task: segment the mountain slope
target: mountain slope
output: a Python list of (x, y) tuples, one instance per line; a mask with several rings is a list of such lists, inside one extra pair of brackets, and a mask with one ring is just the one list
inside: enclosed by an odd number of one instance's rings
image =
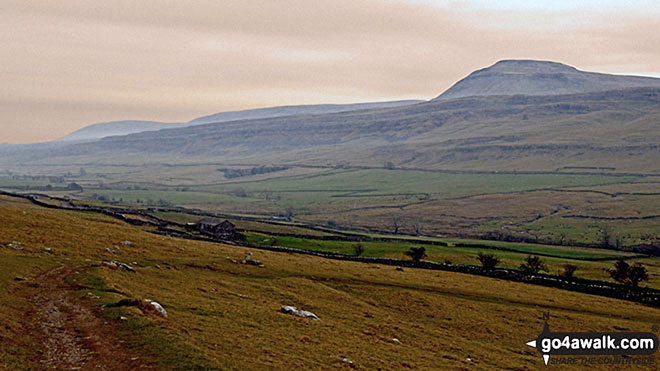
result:
[(30, 153), (33, 159), (43, 163), (99, 161), (105, 163), (116, 161), (182, 161), (231, 161), (257, 163), (285, 162), (290, 163), (325, 164), (350, 163), (356, 165), (381, 166), (385, 160), (400, 166), (434, 169), (506, 169), (553, 170), (562, 166), (594, 166), (599, 164), (624, 169), (657, 170), (656, 152), (660, 144), (660, 135), (657, 127), (660, 114), (660, 88), (640, 88), (604, 92), (546, 96), (508, 96), (474, 97), (436, 101), (404, 107), (339, 113), (236, 121), (141, 133), (122, 137), (109, 137), (99, 141), (51, 149), (45, 154)]
[(148, 131), (152, 131), (175, 127), (182, 124), (157, 122), (151, 121), (124, 120), (122, 121), (116, 121), (93, 124), (78, 130), (60, 139), (60, 141), (84, 141), (95, 140), (111, 136), (125, 135)]
[[(117, 163), (138, 164), (158, 162), (181, 162), (196, 163), (221, 162), (263, 164), (283, 163), (287, 164), (381, 166), (387, 161), (399, 166), (433, 169), (482, 170), (552, 170), (566, 166), (605, 166), (623, 171), (660, 172), (657, 162), (657, 151), (660, 147), (658, 124), (660, 115), (660, 87), (630, 88), (582, 93), (558, 94), (562, 90), (591, 89), (658, 83), (659, 79), (635, 78), (582, 72), (558, 63), (530, 61), (505, 61), (474, 73), (471, 84), (481, 81), (469, 91), (470, 97), (445, 99), (454, 89), (429, 102), (392, 107), (320, 114), (307, 114), (337, 108), (325, 106), (284, 107), (219, 115), (206, 120), (232, 120), (106, 138), (94, 142), (44, 146), (37, 145), (1, 148), (3, 164), (29, 163), (48, 165), (97, 163), (110, 164)], [(499, 94), (501, 87), (488, 82), (497, 81), (527, 94)], [(538, 79), (544, 81), (546, 95), (540, 95)], [(289, 116), (258, 118), (265, 114)], [(364, 105), (351, 105), (352, 110)]]
[(345, 112), (360, 110), (373, 109), (404, 106), (424, 102), (420, 100), (403, 100), (401, 101), (349, 104), (329, 104), (315, 105), (283, 106), (248, 110), (223, 112), (197, 118), (190, 121), (186, 124), (180, 123), (168, 123), (149, 121), (125, 120), (93, 124), (78, 130), (64, 137), (59, 141), (90, 141), (112, 136), (128, 135), (143, 132), (197, 125), (232, 121), (270, 118), (300, 115), (308, 115)]
[(400, 101), (368, 103), (348, 104), (331, 104), (309, 105), (282, 106), (266, 108), (227, 112), (223, 112), (197, 118), (190, 121), (188, 125), (195, 125), (242, 120), (248, 120), (300, 115), (311, 115), (343, 112), (404, 106), (424, 102), (421, 100), (402, 100)]
[(459, 81), (435, 99), (448, 99), (472, 96), (512, 95), (532, 95), (537, 96), (582, 93), (641, 87), (660, 87), (660, 79), (647, 77), (629, 76), (621, 76), (581, 71), (569, 66), (555, 62), (528, 60), (503, 60), (487, 68), (475, 71), (465, 78)]

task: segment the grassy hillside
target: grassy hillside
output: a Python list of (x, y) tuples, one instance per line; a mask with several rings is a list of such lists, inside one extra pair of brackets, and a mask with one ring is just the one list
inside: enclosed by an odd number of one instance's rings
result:
[[(45, 341), (40, 323), (44, 320), (33, 297), (51, 297), (44, 290), (60, 294), (75, 312), (87, 309), (107, 322), (104, 332), (125, 344), (115, 350), (116, 359), (127, 361), (117, 369), (141, 368), (180, 369), (293, 369), (341, 369), (349, 366), (341, 360), (348, 357), (357, 369), (535, 369), (543, 367), (541, 357), (523, 343), (537, 337), (542, 328), (541, 311), (550, 311), (553, 331), (612, 331), (618, 329), (645, 331), (660, 321), (659, 310), (632, 303), (511, 282), (445, 272), (408, 269), (399, 272), (392, 267), (326, 260), (318, 258), (253, 250), (253, 258), (263, 262), (264, 268), (232, 262), (245, 258), (246, 248), (163, 237), (101, 215), (41, 209), (3, 196), (0, 200), (0, 316), (0, 368), (27, 369), (39, 367)], [(129, 305), (132, 300), (155, 299), (167, 309), (168, 318), (159, 317), (151, 310)], [(281, 305), (292, 305), (318, 314), (320, 322), (283, 314), (279, 312)], [(112, 269), (100, 263), (104, 260), (115, 260), (132, 265), (136, 273)], [(6, 246), (13, 241), (20, 242), (22, 251)], [(73, 336), (73, 343), (97, 348)], [(13, 281), (16, 276), (25, 276), (28, 281)], [(67, 314), (67, 308), (48, 302)], [(61, 332), (75, 331), (66, 324)], [(52, 269), (64, 280), (57, 281)], [(130, 240), (132, 247), (120, 242)]]

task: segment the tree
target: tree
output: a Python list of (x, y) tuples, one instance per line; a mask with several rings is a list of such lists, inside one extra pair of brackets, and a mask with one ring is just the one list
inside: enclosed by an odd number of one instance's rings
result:
[(353, 248), (355, 256), (361, 256), (364, 252), (364, 248), (362, 244), (360, 243), (356, 243), (358, 244), (353, 245)]
[(609, 227), (605, 227), (599, 232), (601, 232), (600, 239), (600, 246), (606, 249), (609, 249), (613, 247), (611, 240), (612, 240), (612, 233)]
[(631, 266), (625, 260), (619, 260), (614, 265), (614, 267), (607, 270), (611, 277), (611, 278), (620, 283), (633, 287), (638, 287), (639, 283), (643, 281), (648, 281), (648, 274), (645, 267), (638, 263)]
[(481, 264), (482, 265), (482, 269), (485, 270), (489, 271), (494, 269), (501, 261), (501, 260), (491, 253), (487, 253), (479, 252), (476, 258)]
[(408, 250), (410, 251), (405, 252), (405, 255), (409, 257), (416, 263), (420, 262), (423, 259), (427, 257), (427, 255), (425, 251), (425, 247), (412, 247)]
[(411, 225), (414, 232), (414, 234), (418, 236), (422, 234), (422, 227), (421, 223), (417, 222), (415, 222)]
[(642, 264), (636, 263), (629, 269), (628, 278), (629, 284), (633, 287), (638, 287), (639, 283), (643, 281), (648, 281), (649, 279), (646, 269)]
[(563, 270), (560, 274), (561, 277), (570, 279), (574, 277), (574, 275), (575, 271), (579, 268), (575, 265), (570, 264), (567, 264), (563, 265)]
[(528, 275), (531, 274), (536, 274), (540, 271), (547, 271), (548, 268), (545, 262), (536, 255), (528, 255), (524, 262), (518, 267), (523, 273)]
[(399, 230), (400, 226), (400, 218), (395, 216), (395, 217), (392, 218), (393, 232), (395, 234), (397, 234)]

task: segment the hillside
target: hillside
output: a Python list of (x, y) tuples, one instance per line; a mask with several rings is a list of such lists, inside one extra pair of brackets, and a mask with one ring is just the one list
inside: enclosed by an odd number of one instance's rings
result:
[(537, 96), (570, 94), (643, 87), (660, 87), (660, 79), (656, 78), (632, 76), (621, 76), (581, 71), (573, 67), (555, 62), (528, 60), (502, 60), (489, 67), (475, 71), (452, 86), (435, 99), (437, 100), (476, 96), (511, 95), (532, 95)]
[(568, 95), (472, 97), (442, 100), (402, 107), (330, 114), (229, 122), (142, 133), (121, 137), (110, 137), (99, 141), (28, 153), (34, 164), (90, 163), (90, 161), (109, 164), (115, 161), (137, 164), (158, 161), (208, 161), (239, 161), (245, 163), (279, 162), (318, 165), (346, 163), (363, 166), (381, 166), (386, 161), (409, 168), (480, 170), (500, 169), (551, 170), (566, 166), (608, 166), (624, 171), (659, 171), (654, 155), (660, 139), (657, 129), (657, 120), (660, 115), (660, 88), (641, 88), (636, 89)]
[[(551, 327), (558, 331), (646, 331), (660, 320), (657, 309), (623, 301), (457, 273), (407, 268), (400, 272), (391, 266), (328, 260), (315, 257), (251, 250), (253, 259), (262, 261), (264, 268), (235, 262), (245, 258), (246, 248), (160, 236), (103, 215), (42, 209), (13, 198), (0, 197), (0, 322), (0, 369), (36, 369), (45, 365), (61, 369), (107, 367), (118, 370), (141, 369), (335, 369), (351, 367), (344, 359), (350, 360), (357, 369), (459, 369), (469, 367), (484, 369), (542, 368), (542, 357), (524, 344), (540, 333), (542, 311), (551, 311)], [(316, 313), (320, 322), (280, 313), (282, 305), (291, 305)], [(147, 299), (157, 300), (168, 313), (167, 319), (138, 304)], [(111, 268), (102, 261), (116, 261), (131, 265), (135, 272)], [(9, 246), (12, 240), (20, 243), (21, 251)]]
[(281, 117), (288, 116), (313, 115), (375, 109), (405, 106), (424, 102), (421, 100), (403, 100), (401, 101), (368, 103), (346, 104), (295, 105), (296, 106), (282, 106), (266, 108), (226, 112), (222, 112), (197, 118), (190, 121), (187, 125), (196, 125), (231, 121), (242, 120), (250, 120)]
[(230, 121), (260, 119), (300, 115), (309, 115), (344, 112), (373, 109), (404, 106), (424, 102), (420, 100), (403, 100), (401, 101), (368, 103), (350, 104), (301, 105), (297, 106), (284, 106), (247, 110), (223, 112), (218, 113), (193, 119), (187, 123), (166, 123), (150, 121), (124, 120), (93, 124), (78, 130), (64, 137), (59, 141), (92, 141), (111, 136), (120, 136), (151, 131), (212, 123), (217, 123)]
[(141, 132), (152, 131), (175, 127), (181, 124), (171, 123), (166, 123), (150, 121), (124, 120), (93, 124), (78, 130), (60, 139), (60, 141), (88, 141), (95, 140), (110, 136), (128, 135)]

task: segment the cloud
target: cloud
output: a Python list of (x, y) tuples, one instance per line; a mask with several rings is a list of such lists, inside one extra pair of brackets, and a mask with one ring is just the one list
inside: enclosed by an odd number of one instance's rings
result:
[(612, 72), (660, 73), (660, 61), (657, 57), (657, 16), (617, 11), (616, 15), (603, 10), (586, 14), (583, 9), (498, 9), (480, 7), (479, 3), (452, 3), (432, 5), (421, 2), (324, 0), (236, 1), (154, 1), (3, 1), (0, 16), (0, 80), (0, 141), (20, 142), (55, 139), (90, 123), (128, 118), (181, 121), (223, 110), (301, 103), (341, 103), (415, 97), (432, 98), (472, 71), (506, 58), (527, 58), (557, 60), (585, 69)]

